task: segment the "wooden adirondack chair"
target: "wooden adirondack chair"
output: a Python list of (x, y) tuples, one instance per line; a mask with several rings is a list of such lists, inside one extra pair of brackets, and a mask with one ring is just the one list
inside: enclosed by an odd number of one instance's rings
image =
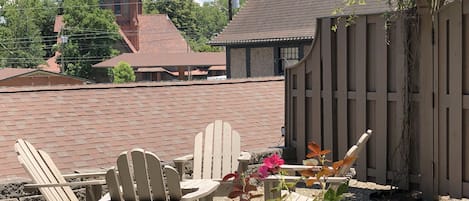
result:
[[(359, 139), (356, 144), (351, 147), (347, 152), (344, 158), (348, 157), (352, 157), (355, 159), (352, 163), (342, 166), (333, 177), (320, 178), (322, 182), (330, 183), (332, 185), (336, 186), (341, 184), (352, 178), (355, 174), (355, 170), (351, 167), (361, 151), (364, 149), (366, 143), (372, 134), (372, 130), (367, 130)], [(270, 190), (278, 185), (279, 176), (275, 175), (273, 176), (269, 176), (264, 182), (264, 192), (265, 200), (273, 199), (281, 197), (281, 192), (273, 192)], [(288, 172), (294, 172), (309, 169), (320, 171), (322, 166), (291, 165), (290, 165), (282, 165), (280, 169), (285, 170)], [(303, 201), (313, 200), (309, 197), (303, 196), (293, 192), (290, 196), (289, 200), (305, 200)], [(300, 177), (296, 176), (284, 176), (284, 179), (288, 180), (293, 181), (300, 179)]]
[(105, 180), (98, 180), (68, 183), (65, 179), (68, 178), (78, 178), (104, 176), (105, 172), (96, 173), (76, 174), (62, 175), (48, 154), (41, 150), (36, 150), (32, 144), (22, 139), (18, 139), (15, 145), (15, 150), (18, 156), (18, 160), (29, 174), (35, 184), (29, 184), (25, 185), (25, 188), (38, 188), (46, 200), (51, 201), (78, 201), (78, 199), (69, 186), (87, 186), (87, 195), (86, 200), (98, 200), (101, 196), (101, 185), (105, 184)]
[[(219, 183), (211, 180), (199, 180), (195, 182), (187, 183), (180, 183), (178, 172), (173, 168), (169, 166), (162, 167), (160, 160), (155, 154), (139, 149), (133, 149), (133, 150), (121, 153), (117, 160), (117, 169), (113, 168), (108, 170), (106, 174), (106, 179), (109, 190), (109, 196), (100, 200), (130, 200), (134, 201), (139, 200), (143, 201), (152, 200), (166, 201), (184, 200), (195, 200), (207, 197), (218, 187)], [(190, 193), (182, 194), (188, 191), (192, 191)]]
[[(250, 158), (250, 153), (240, 151), (240, 137), (239, 133), (232, 129), (230, 124), (221, 120), (216, 120), (215, 122), (211, 123), (206, 127), (205, 132), (201, 132), (196, 135), (194, 143), (194, 154), (178, 158), (174, 160), (177, 169), (181, 174), (181, 181), (184, 171), (184, 166), (189, 160), (193, 160), (193, 172), (192, 179), (210, 179), (220, 181), (225, 175), (236, 171), (241, 172), (246, 171)], [(221, 188), (220, 186), (215, 195), (219, 195), (226, 196), (231, 190), (232, 182), (223, 182)]]

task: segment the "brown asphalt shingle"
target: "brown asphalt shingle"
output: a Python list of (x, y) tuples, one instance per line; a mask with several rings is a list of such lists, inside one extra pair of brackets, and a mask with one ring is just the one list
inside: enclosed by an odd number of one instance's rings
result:
[(63, 173), (69, 173), (78, 169), (89, 169), (113, 166), (119, 153), (137, 147), (144, 148), (153, 152), (166, 161), (192, 152), (193, 137), (205, 128), (207, 124), (217, 119), (227, 120), (242, 136), (242, 150), (252, 150), (282, 145), (280, 128), (284, 123), (284, 78), (271, 77), (266, 78), (214, 81), (174, 82), (152, 83), (138, 83), (119, 85), (101, 84), (93, 85), (8, 88), (0, 89), (0, 142), (0, 179), (19, 177), (29, 178), (17, 160), (13, 146), (16, 139), (21, 138), (28, 140), (38, 148), (47, 151)]
[[(334, 9), (342, 7), (344, 0), (248, 0), (229, 24), (222, 32), (209, 43), (213, 45), (218, 45), (277, 41), (290, 40), (302, 40), (313, 39), (316, 29), (316, 18), (331, 16)], [(358, 14), (377, 13), (389, 10), (385, 0), (367, 0), (367, 5), (356, 7), (349, 10), (353, 10)]]
[(154, 14), (152, 15), (138, 15), (139, 31), (139, 53), (182, 53), (191, 52), (190, 48), (183, 37), (179, 31), (174, 25), (166, 14)]
[(0, 68), (0, 80), (2, 80), (13, 77), (28, 73), (36, 70), (37, 69), (27, 68)]

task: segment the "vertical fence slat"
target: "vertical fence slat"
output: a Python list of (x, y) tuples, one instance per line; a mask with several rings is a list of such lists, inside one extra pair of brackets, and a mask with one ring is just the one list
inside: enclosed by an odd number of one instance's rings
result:
[(420, 36), (419, 34), (420, 41), (419, 48), (420, 52), (419, 63), (419, 85), (420, 87), (419, 92), (420, 96), (419, 105), (419, 124), (420, 138), (418, 139), (420, 142), (420, 151), (419, 159), (421, 179), (420, 188), (424, 195), (424, 200), (433, 200), (433, 127), (428, 125), (433, 125), (433, 107), (432, 103), (433, 83), (433, 60), (427, 58), (432, 58), (433, 54), (432, 43), (432, 24), (430, 10), (420, 10)]
[(439, 100), (437, 108), (438, 108), (438, 117), (436, 118), (438, 126), (438, 138), (437, 140), (438, 144), (438, 148), (437, 157), (439, 160), (438, 167), (439, 171), (438, 188), (439, 193), (447, 194), (449, 191), (448, 168), (448, 149), (447, 142), (448, 132), (447, 134), (448, 126), (447, 122), (448, 122), (447, 95), (446, 89), (447, 79), (448, 60), (446, 51), (448, 50), (447, 38), (447, 34), (448, 30), (447, 23), (449, 12), (448, 10), (443, 10), (439, 13), (438, 20), (438, 45), (438, 50), (436, 54), (438, 61), (437, 72), (435, 77), (439, 77), (438, 84), (438, 100)]
[(377, 94), (376, 105), (376, 126), (374, 134), (376, 141), (377, 147), (376, 153), (376, 157), (375, 161), (377, 161), (376, 165), (377, 173), (376, 178), (376, 182), (381, 184), (385, 184), (387, 179), (386, 177), (387, 167), (387, 58), (387, 54), (386, 33), (384, 26), (385, 21), (381, 16), (375, 21), (377, 22), (376, 29), (377, 38), (376, 45), (376, 50), (379, 51), (375, 56), (376, 62), (376, 90)]
[(305, 68), (303, 64), (302, 66), (298, 67), (297, 82), (298, 87), (297, 89), (299, 93), (298, 93), (296, 101), (297, 101), (297, 135), (297, 159), (304, 159), (306, 155), (306, 145), (305, 138), (306, 140), (305, 129), (305, 96), (306, 92), (305, 85)]
[[(321, 38), (320, 34), (316, 34), (316, 36), (311, 54), (312, 58), (310, 64), (312, 67), (312, 78), (313, 82), (312, 87), (312, 108), (313, 114), (311, 115), (312, 123), (312, 132), (313, 138), (312, 138), (315, 142), (320, 143), (322, 139), (321, 109), (321, 63), (320, 58)], [(322, 23), (319, 18), (317, 21), (317, 28), (315, 32), (320, 33), (321, 29), (320, 28)]]
[(433, 139), (433, 169), (434, 167), (433, 174), (434, 172), (433, 179), (433, 188), (436, 195), (438, 194), (440, 185), (439, 186), (440, 180), (440, 167), (439, 150), (441, 149), (439, 145), (439, 132), (440, 126), (438, 121), (440, 113), (440, 107), (439, 109), (440, 101), (439, 82), (440, 82), (438, 65), (440, 64), (439, 51), (440, 45), (438, 39), (440, 38), (439, 23), (438, 23), (440, 19), (439, 15), (436, 15), (435, 18), (436, 23), (433, 23), (434, 34), (433, 39), (433, 49), (432, 53), (433, 63), (433, 93), (434, 93), (432, 98), (434, 102), (433, 103), (433, 132), (434, 130)]
[(461, 198), (462, 194), (462, 7), (461, 2), (457, 1), (453, 3), (454, 9), (452, 9), (450, 22), (449, 49), (448, 47), (449, 54), (449, 58), (450, 79), (449, 83), (450, 95), (450, 125), (449, 129), (450, 133), (448, 133), (450, 146), (449, 149), (449, 157), (450, 169), (449, 173), (450, 185), (450, 194), (457, 198)]
[(323, 143), (323, 149), (327, 149), (332, 150), (331, 154), (326, 157), (330, 160), (334, 160), (333, 137), (333, 109), (332, 86), (333, 81), (332, 76), (332, 58), (331, 35), (331, 18), (323, 18), (321, 26), (322, 26), (321, 31), (321, 52), (322, 64), (323, 88), (322, 92), (323, 98)]
[[(367, 30), (367, 21), (366, 17), (359, 17), (356, 22), (356, 33), (357, 49), (355, 49), (356, 63), (356, 114), (357, 112), (356, 121), (356, 131), (357, 135), (361, 134), (367, 129), (366, 120), (366, 106), (367, 102), (366, 97), (366, 65)], [(357, 160), (358, 170), (358, 176), (357, 176), (359, 180), (366, 181), (367, 177), (367, 153), (366, 145), (362, 152)], [(357, 136), (354, 137), (357, 139)]]
[(337, 32), (337, 81), (337, 91), (338, 89), (337, 98), (337, 117), (338, 147), (338, 151), (339, 157), (344, 156), (348, 149), (348, 133), (347, 104), (348, 106), (347, 93), (348, 88), (347, 85), (347, 63), (348, 57), (347, 34), (347, 29), (344, 22), (341, 22), (338, 27)]
[[(403, 156), (403, 154), (407, 154), (402, 150), (408, 150), (409, 142), (405, 142), (402, 136), (405, 133), (404, 126), (405, 115), (409, 115), (404, 113), (404, 96), (406, 88), (405, 87), (407, 76), (406, 67), (407, 69), (406, 60), (406, 48), (404, 44), (406, 40), (404, 35), (405, 23), (403, 19), (399, 19), (396, 23), (396, 56), (395, 67), (397, 71), (397, 75), (396, 79), (398, 99), (396, 105), (396, 127), (397, 133), (393, 133), (391, 137), (397, 138), (398, 146), (398, 151), (394, 153), (395, 157), (390, 160), (396, 161), (397, 173), (398, 173), (397, 178), (392, 179), (399, 181), (398, 186), (404, 189), (409, 189), (409, 181), (407, 169), (405, 162), (405, 158), (410, 156)], [(391, 147), (390, 152), (394, 151), (395, 147)]]

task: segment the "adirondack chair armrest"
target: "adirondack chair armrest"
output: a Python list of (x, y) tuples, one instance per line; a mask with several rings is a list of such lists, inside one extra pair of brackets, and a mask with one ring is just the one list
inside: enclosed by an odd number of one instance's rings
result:
[(237, 160), (239, 161), (237, 162), (249, 162), (251, 158), (251, 154), (248, 152), (241, 152), (240, 155)]
[(38, 188), (49, 187), (55, 187), (74, 186), (88, 186), (101, 185), (105, 185), (107, 181), (103, 180), (90, 180), (88, 181), (71, 182), (63, 183), (58, 183), (40, 184), (25, 184), (24, 187), (26, 189)]
[(174, 163), (179, 174), (181, 180), (183, 179), (185, 174), (184, 169), (184, 167), (186, 163), (194, 158), (193, 154), (190, 154), (185, 156), (179, 157), (173, 160)]
[[(328, 183), (342, 183), (347, 181), (351, 178), (347, 177), (322, 177), (319, 179), (323, 182)], [(298, 182), (303, 180), (304, 179), (300, 176), (284, 176), (283, 177), (284, 180), (288, 182)], [(272, 182), (279, 181), (282, 177), (282, 176), (278, 175), (272, 175), (265, 178), (264, 182)], [(316, 177), (315, 177), (311, 179), (316, 179)], [(314, 183), (318, 183), (320, 182), (316, 182)]]
[[(280, 166), (282, 170), (283, 170), (287, 171), (290, 175), (294, 175), (295, 170), (296, 171), (300, 171), (304, 170), (311, 169), (314, 171), (320, 171), (322, 167), (323, 166), (316, 166), (298, 165), (291, 165), (285, 164)], [(354, 168), (350, 168), (348, 172), (345, 175), (345, 177), (353, 178), (356, 174), (356, 172)]]
[(184, 163), (190, 160), (193, 160), (194, 157), (193, 154), (188, 154), (190, 155), (184, 155), (186, 156), (179, 157), (173, 160), (175, 163)]
[(293, 165), (283, 164), (285, 165), (281, 165), (280, 168), (284, 170), (300, 171), (303, 170), (312, 169), (316, 171), (320, 171), (322, 167), (323, 166), (317, 166), (301, 165)]
[(203, 184), (198, 186), (198, 188), (185, 188), (181, 189), (183, 192), (183, 196), (181, 197), (181, 201), (187, 201), (198, 200), (205, 197), (210, 196), (220, 185), (220, 183), (216, 181), (210, 180), (206, 180), (208, 181), (203, 182)]
[(65, 174), (61, 175), (66, 179), (75, 178), (81, 178), (98, 177), (104, 177), (106, 173), (107, 172), (94, 172), (90, 173), (77, 173), (69, 174)]

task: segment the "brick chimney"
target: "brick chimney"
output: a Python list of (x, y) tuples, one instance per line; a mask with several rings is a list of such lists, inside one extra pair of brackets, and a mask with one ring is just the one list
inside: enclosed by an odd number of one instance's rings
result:
[(131, 42), (136, 49), (139, 50), (139, 28), (138, 15), (142, 13), (142, 4), (141, 0), (114, 0), (114, 5), (112, 9), (116, 17), (117, 23), (123, 31), (126, 36)]

